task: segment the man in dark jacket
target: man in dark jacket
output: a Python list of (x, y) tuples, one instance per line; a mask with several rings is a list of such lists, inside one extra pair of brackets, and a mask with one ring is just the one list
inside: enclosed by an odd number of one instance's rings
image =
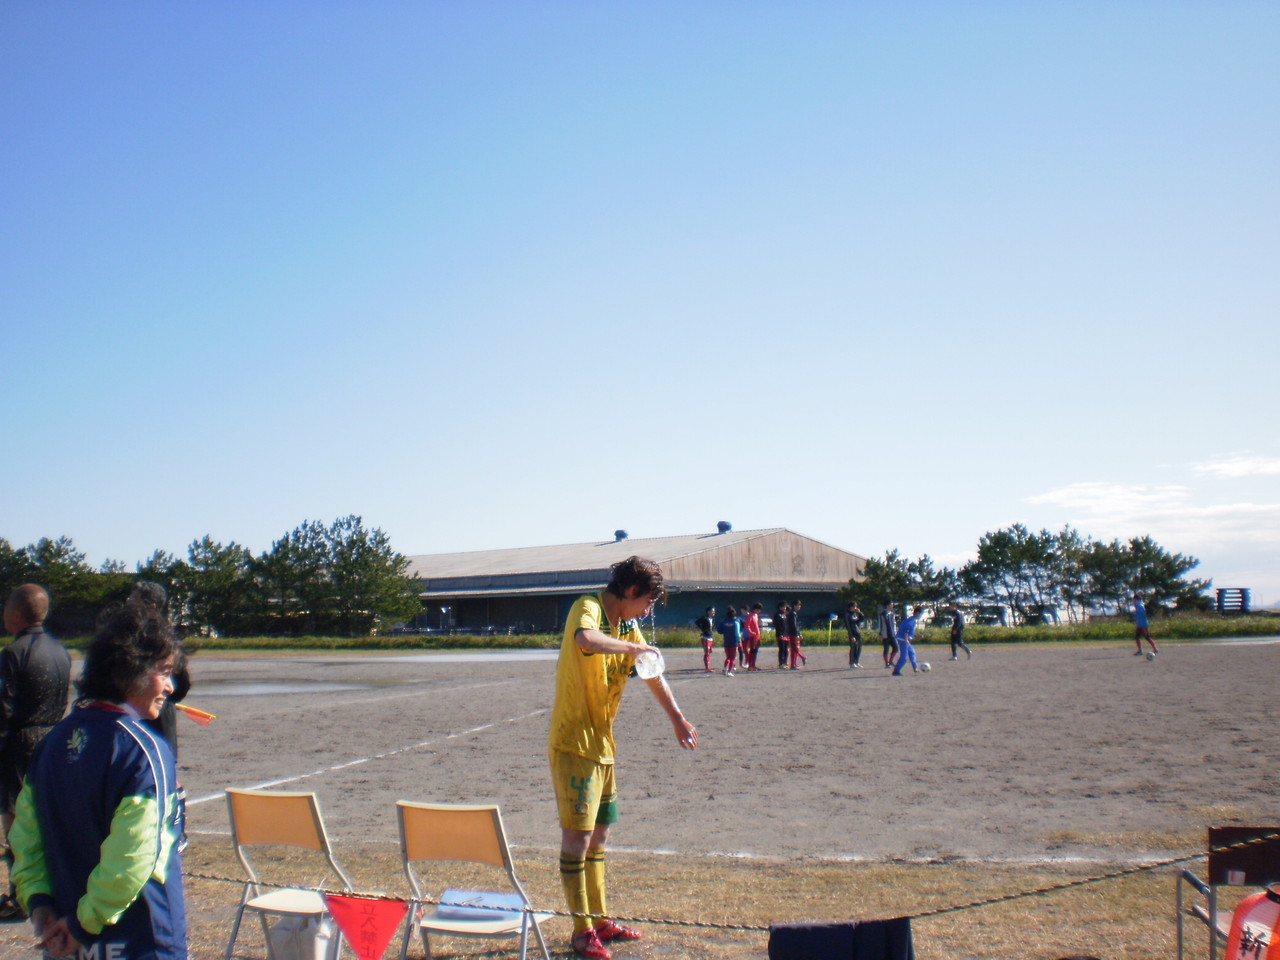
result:
[[(0, 822), (7, 837), (13, 822), (15, 805), (33, 752), (42, 738), (66, 713), (71, 667), (70, 655), (63, 645), (44, 631), (43, 622), (50, 606), (46, 590), (34, 584), (25, 584), (14, 589), (5, 604), (3, 616), (5, 629), (15, 637), (0, 655)], [(11, 881), (8, 894), (0, 898), (0, 921), (25, 919), (25, 914), (17, 904)], [(12, 869), (12, 853), (6, 848), (5, 858)]]
[(714, 644), (715, 620), (716, 611), (714, 607), (708, 605), (705, 609), (704, 615), (695, 621), (695, 625), (699, 632), (699, 637), (704, 655), (704, 672), (712, 672), (710, 665)]
[(963, 636), (965, 625), (965, 620), (959, 608), (953, 604), (951, 610), (952, 621), (950, 634), (951, 654), (951, 661), (958, 660), (957, 647), (965, 650), (967, 658), (971, 659), (972, 655), (971, 651), (964, 641)]
[[(189, 691), (191, 685), (185, 650), (180, 647), (172, 675), (174, 689), (166, 699), (157, 719), (142, 721), (151, 729), (165, 738), (173, 751), (176, 762), (178, 751), (178, 742), (175, 704), (181, 702)], [(160, 584), (148, 581), (138, 581), (126, 602), (154, 612), (167, 619), (168, 594)]]
[(861, 668), (860, 659), (862, 648), (860, 627), (867, 621), (856, 602), (849, 602), (843, 616), (843, 621), (847, 634), (849, 646), (849, 668)]

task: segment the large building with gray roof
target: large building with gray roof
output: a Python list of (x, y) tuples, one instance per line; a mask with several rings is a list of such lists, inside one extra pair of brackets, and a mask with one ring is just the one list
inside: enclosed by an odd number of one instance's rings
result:
[(432, 555), (410, 556), (409, 575), (419, 580), (424, 607), (423, 623), (433, 629), (510, 632), (558, 632), (573, 601), (582, 594), (599, 590), (608, 582), (611, 565), (634, 554), (659, 563), (669, 591), (668, 602), (654, 613), (658, 626), (684, 626), (701, 614), (706, 606), (724, 607), (759, 602), (771, 613), (778, 600), (802, 599), (809, 617), (823, 619), (837, 608), (836, 590), (864, 576), (865, 558), (783, 528), (735, 531), (722, 521), (715, 532), (634, 540), (617, 530), (613, 538), (597, 542)]

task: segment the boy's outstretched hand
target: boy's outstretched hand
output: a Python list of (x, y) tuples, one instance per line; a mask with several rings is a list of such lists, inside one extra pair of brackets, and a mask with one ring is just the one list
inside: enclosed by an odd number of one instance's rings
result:
[(690, 750), (696, 749), (697, 745), (697, 732), (695, 727), (682, 717), (672, 720), (678, 742), (682, 748)]

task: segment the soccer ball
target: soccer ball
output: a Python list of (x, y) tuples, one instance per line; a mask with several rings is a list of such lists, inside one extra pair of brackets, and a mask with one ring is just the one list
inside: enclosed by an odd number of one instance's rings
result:
[(922, 662), (920, 665), (920, 670), (923, 672), (928, 672), (932, 669), (928, 662)]
[(1155, 657), (1154, 652), (1148, 651), (1145, 656), (1147, 661), (1154, 661)]

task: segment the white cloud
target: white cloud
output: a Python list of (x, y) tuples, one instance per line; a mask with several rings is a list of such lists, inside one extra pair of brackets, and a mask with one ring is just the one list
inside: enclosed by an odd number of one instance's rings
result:
[[(1043, 508), (1047, 512), (1028, 524), (1056, 529), (1068, 523), (1084, 534), (1104, 541), (1149, 535), (1169, 551), (1197, 557), (1203, 562), (1193, 575), (1212, 578), (1217, 586), (1249, 586), (1255, 590), (1255, 604), (1280, 595), (1280, 570), (1273, 559), (1280, 553), (1280, 497), (1272, 498), (1263, 493), (1259, 500), (1232, 500), (1211, 503), (1208, 490), (1173, 484), (1158, 485), (1093, 482), (1073, 484), (1026, 498), (1025, 502)], [(1249, 458), (1256, 468), (1266, 458)]]
[(975, 549), (962, 552), (950, 553), (931, 556), (936, 568), (946, 567), (957, 570), (976, 559), (977, 555)]
[(1196, 504), (1193, 489), (1178, 485), (1137, 485), (1102, 482), (1080, 483), (1026, 498), (1027, 503), (1058, 508), (1069, 515), (1062, 521), (1080, 528), (1083, 533), (1104, 538), (1150, 534), (1167, 548), (1179, 552), (1188, 550), (1225, 549), (1233, 545), (1280, 545), (1280, 503), (1233, 502), (1212, 504)]
[(1038, 505), (1049, 505), (1082, 512), (1090, 516), (1105, 518), (1112, 517), (1121, 518), (1149, 513), (1154, 510), (1176, 509), (1191, 500), (1191, 490), (1185, 486), (1175, 485), (1150, 486), (1103, 482), (1076, 483), (1076, 484), (1027, 498), (1026, 502)]
[(1254, 476), (1267, 476), (1280, 475), (1280, 457), (1239, 455), (1228, 457), (1220, 457), (1210, 461), (1192, 464), (1191, 468), (1195, 475), (1231, 479)]

